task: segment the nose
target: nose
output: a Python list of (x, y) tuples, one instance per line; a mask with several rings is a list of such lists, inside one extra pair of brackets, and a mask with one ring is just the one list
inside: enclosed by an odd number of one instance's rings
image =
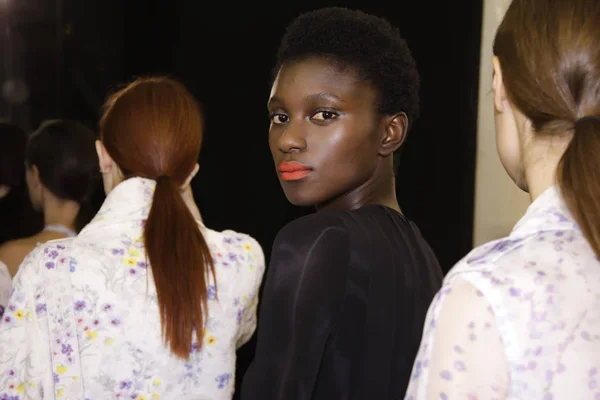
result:
[(279, 136), (277, 143), (278, 147), (281, 151), (285, 153), (289, 153), (300, 152), (305, 150), (307, 146), (306, 138), (303, 132), (302, 128), (299, 123), (294, 123), (291, 121), (289, 121), (284, 128)]

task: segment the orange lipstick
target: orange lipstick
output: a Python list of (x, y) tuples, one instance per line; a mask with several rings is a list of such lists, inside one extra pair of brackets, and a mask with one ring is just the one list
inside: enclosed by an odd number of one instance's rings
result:
[(303, 178), (309, 174), (312, 170), (311, 168), (297, 162), (283, 162), (279, 164), (278, 169), (282, 180), (287, 181), (294, 181), (299, 180)]

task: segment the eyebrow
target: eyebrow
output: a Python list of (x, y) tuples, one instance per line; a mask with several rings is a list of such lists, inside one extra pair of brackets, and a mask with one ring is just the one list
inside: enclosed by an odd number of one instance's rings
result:
[[(311, 94), (305, 97), (305, 100), (309, 101), (324, 100), (332, 100), (344, 103), (347, 102), (335, 94), (328, 92), (320, 92), (318, 93)], [(268, 100), (267, 107), (271, 106), (274, 104), (282, 104), (283, 102), (282, 100), (276, 97), (273, 97)]]

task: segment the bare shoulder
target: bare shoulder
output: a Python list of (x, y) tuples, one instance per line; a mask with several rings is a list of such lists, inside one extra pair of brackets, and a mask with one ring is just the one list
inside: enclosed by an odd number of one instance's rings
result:
[(19, 267), (27, 255), (35, 248), (38, 243), (34, 236), (10, 241), (0, 245), (0, 259), (7, 267), (12, 277), (17, 273)]

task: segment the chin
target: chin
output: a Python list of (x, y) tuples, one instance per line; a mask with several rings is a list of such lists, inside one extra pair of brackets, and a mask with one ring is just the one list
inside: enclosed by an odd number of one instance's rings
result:
[(295, 206), (302, 207), (307, 207), (314, 206), (316, 203), (313, 201), (302, 198), (302, 197), (290, 195), (286, 194), (286, 197), (289, 202)]
[(308, 207), (313, 206), (317, 203), (313, 197), (304, 195), (301, 191), (291, 190), (284, 190), (284, 193), (288, 201), (292, 204), (296, 206), (303, 207)]

